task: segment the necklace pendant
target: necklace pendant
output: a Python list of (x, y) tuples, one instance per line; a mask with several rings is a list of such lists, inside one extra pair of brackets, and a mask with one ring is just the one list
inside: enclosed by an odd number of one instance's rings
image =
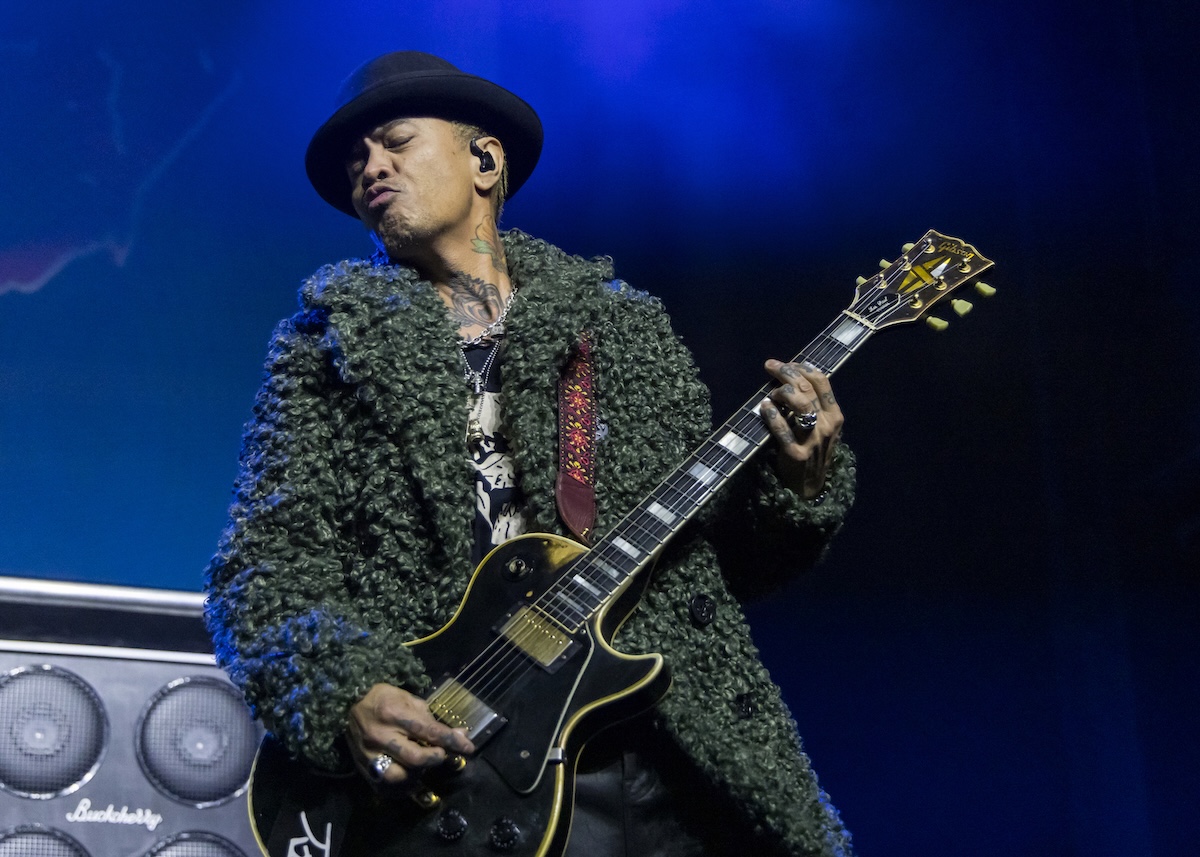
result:
[(467, 431), (467, 439), (470, 446), (477, 449), (482, 443), (485, 436), (480, 420), (475, 417), (471, 417), (468, 422)]

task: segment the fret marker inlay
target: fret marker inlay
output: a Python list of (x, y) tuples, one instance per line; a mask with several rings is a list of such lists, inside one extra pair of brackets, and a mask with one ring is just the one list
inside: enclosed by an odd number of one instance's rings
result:
[(750, 447), (750, 443), (732, 431), (729, 431), (717, 442), (721, 445), (737, 456), (741, 456), (744, 451)]
[(843, 320), (831, 337), (848, 348), (853, 349), (855, 345), (865, 332), (863, 328), (855, 322), (848, 320)]
[(573, 576), (573, 581), (596, 597), (603, 597), (603, 593), (597, 588), (578, 574)]
[(587, 610), (580, 603), (576, 601), (563, 591), (559, 591), (554, 595), (565, 604), (567, 608), (583, 616), (587, 616)]
[(598, 556), (593, 559), (594, 566), (606, 574), (615, 581), (620, 582), (621, 577), (617, 570)]
[(652, 501), (647, 508), (647, 511), (666, 525), (671, 526), (678, 520), (678, 516), (667, 509), (656, 501)]
[(633, 559), (639, 559), (641, 556), (641, 552), (622, 537), (618, 536), (612, 539), (612, 544)]
[(687, 473), (703, 485), (710, 485), (717, 481), (719, 474), (702, 463), (696, 462), (688, 471)]

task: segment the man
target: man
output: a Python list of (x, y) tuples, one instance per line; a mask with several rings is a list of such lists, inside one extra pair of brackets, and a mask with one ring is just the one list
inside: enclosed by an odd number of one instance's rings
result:
[[(710, 430), (707, 393), (657, 301), (613, 278), (610, 261), (580, 259), (514, 230), (497, 231), (501, 206), (529, 177), (541, 152), (542, 129), (534, 110), (510, 92), (424, 53), (396, 52), (366, 63), (344, 83), (337, 108), (310, 143), (305, 165), (314, 187), (328, 203), (364, 222), (380, 249), (372, 260), (343, 262), (320, 270), (302, 289), (302, 311), (277, 330), (244, 450), (231, 521), (209, 570), (208, 620), (219, 659), (282, 747), (311, 768), (333, 771), (352, 763), (385, 801), (412, 794), (422, 775), (460, 757), (481, 766), (466, 731), (438, 722), (424, 700), (434, 681), (407, 642), (433, 634), (453, 617), (480, 556), (520, 531), (565, 533), (555, 486), (562, 450), (592, 462), (594, 497), (582, 502), (600, 534), (616, 523), (695, 447)], [(684, 527), (653, 568), (646, 594), (613, 643), (624, 652), (663, 652), (674, 682), (658, 705), (589, 743), (579, 763), (578, 798), (567, 854), (849, 854), (848, 837), (809, 768), (788, 712), (759, 661), (736, 597), (766, 592), (819, 559), (853, 498), (853, 456), (837, 442), (843, 419), (826, 378), (804, 367), (768, 360), (765, 368), (780, 383), (760, 408), (774, 443), (733, 478), (712, 516)], [(585, 371), (597, 425), (582, 442), (563, 433), (557, 401), (566, 375)], [(372, 854), (383, 829), (358, 809), (342, 842), (347, 853)], [(305, 815), (305, 842), (328, 845)]]

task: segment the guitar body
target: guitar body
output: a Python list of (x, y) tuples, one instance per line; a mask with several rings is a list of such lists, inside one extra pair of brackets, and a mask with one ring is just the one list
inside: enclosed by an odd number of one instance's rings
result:
[[(669, 681), (660, 654), (632, 656), (617, 652), (607, 643), (641, 595), (629, 584), (610, 605), (571, 633), (552, 662), (521, 633), (515, 656), (510, 645), (496, 646), (513, 613), (534, 602), (571, 570), (587, 549), (562, 537), (539, 534), (515, 538), (493, 551), (478, 568), (455, 617), (437, 633), (409, 644), (439, 689), (444, 678), (472, 675), (468, 698), (484, 705), (492, 717), (472, 733), (477, 749), (461, 770), (427, 771), (420, 789), (375, 789), (354, 771), (338, 776), (319, 773), (291, 758), (270, 736), (259, 750), (250, 784), (251, 815), (263, 849), (273, 856), (305, 852), (288, 844), (307, 838), (315, 846), (341, 840), (341, 848), (325, 852), (350, 857), (362, 854), (404, 857), (434, 853), (455, 857), (493, 853), (530, 857), (553, 857), (563, 852), (569, 835), (576, 763), (586, 742), (601, 729), (648, 708), (665, 694)], [(458, 726), (454, 710), (443, 716), (439, 699), (463, 696), (458, 684), (452, 689), (430, 694), (431, 709), (444, 721)], [(327, 831), (326, 818), (338, 818)], [(471, 662), (485, 664), (472, 673)]]

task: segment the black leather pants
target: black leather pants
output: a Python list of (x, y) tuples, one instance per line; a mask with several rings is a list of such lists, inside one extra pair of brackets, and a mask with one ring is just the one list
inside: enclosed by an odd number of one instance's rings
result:
[(576, 781), (576, 803), (565, 857), (721, 857), (734, 853), (731, 832), (723, 827), (720, 820), (728, 815), (698, 782), (699, 772), (645, 720), (619, 725), (586, 746)]

